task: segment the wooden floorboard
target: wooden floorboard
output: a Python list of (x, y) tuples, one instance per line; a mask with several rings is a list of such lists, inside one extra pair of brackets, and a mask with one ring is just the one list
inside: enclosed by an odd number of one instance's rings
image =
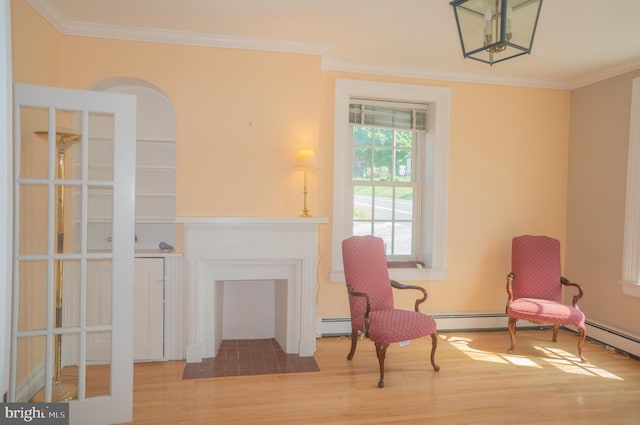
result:
[(368, 424), (525, 425), (529, 424), (560, 425), (635, 425), (640, 423), (640, 361), (591, 341), (586, 342), (583, 353), (590, 363), (579, 363), (576, 354), (577, 335), (561, 331), (557, 343), (551, 343), (551, 330), (519, 330), (516, 351), (513, 355), (507, 355), (508, 337), (507, 331), (440, 333), (436, 361), (442, 369), (435, 373), (427, 360), (431, 338), (421, 338), (404, 347), (394, 344), (387, 349), (385, 389), (377, 389), (378, 367), (373, 342), (361, 339), (353, 361), (346, 360), (350, 342), (347, 338), (318, 339), (315, 359), (321, 371), (314, 372), (182, 380), (184, 363), (179, 361), (135, 365), (133, 424), (287, 424)]

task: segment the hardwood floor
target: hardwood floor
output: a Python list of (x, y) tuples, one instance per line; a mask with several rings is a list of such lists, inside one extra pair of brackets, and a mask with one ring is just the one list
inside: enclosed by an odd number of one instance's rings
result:
[(287, 424), (444, 424), (503, 425), (507, 424), (582, 425), (620, 425), (640, 423), (640, 361), (591, 341), (586, 342), (583, 353), (590, 363), (579, 363), (576, 354), (577, 335), (561, 331), (557, 343), (551, 343), (551, 330), (519, 330), (515, 354), (506, 354), (509, 341), (507, 331), (452, 333), (440, 333), (436, 360), (442, 370), (434, 372), (428, 361), (429, 338), (421, 338), (404, 347), (394, 344), (387, 350), (385, 388), (377, 389), (378, 367), (373, 342), (361, 339), (353, 361), (346, 360), (350, 342), (348, 338), (318, 339), (316, 357), (320, 372), (181, 380), (184, 363), (177, 361), (135, 365), (133, 424)]

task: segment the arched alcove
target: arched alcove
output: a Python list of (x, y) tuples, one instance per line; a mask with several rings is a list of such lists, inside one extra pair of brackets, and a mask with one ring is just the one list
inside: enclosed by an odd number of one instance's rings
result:
[(114, 77), (94, 83), (89, 89), (117, 93), (129, 94), (137, 96), (136, 196), (136, 251), (157, 249), (162, 241), (175, 247), (176, 181), (176, 113), (170, 100), (161, 89), (144, 80), (124, 77)]

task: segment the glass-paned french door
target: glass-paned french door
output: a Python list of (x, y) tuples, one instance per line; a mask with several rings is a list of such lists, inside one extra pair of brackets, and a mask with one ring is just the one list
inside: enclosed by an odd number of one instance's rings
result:
[(14, 231), (11, 370), (9, 402), (70, 402), (70, 423), (87, 424), (130, 422), (132, 407), (132, 350), (135, 154), (136, 102), (133, 96), (16, 84), (14, 94)]

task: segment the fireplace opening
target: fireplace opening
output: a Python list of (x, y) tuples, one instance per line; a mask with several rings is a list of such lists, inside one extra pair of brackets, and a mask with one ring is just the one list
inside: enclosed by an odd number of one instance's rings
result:
[(282, 278), (277, 280), (247, 280), (219, 281), (215, 283), (222, 286), (222, 307), (221, 311), (222, 333), (222, 340), (252, 340), (275, 339), (281, 347), (286, 347), (287, 328), (287, 280)]

